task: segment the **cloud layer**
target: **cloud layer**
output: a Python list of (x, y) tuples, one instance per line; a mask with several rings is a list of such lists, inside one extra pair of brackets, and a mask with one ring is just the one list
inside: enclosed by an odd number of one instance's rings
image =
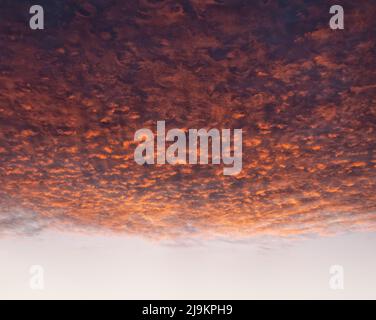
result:
[[(75, 230), (94, 228), (158, 238), (198, 235), (244, 237), (259, 234), (287, 235), (326, 234), (339, 231), (376, 229), (376, 72), (375, 5), (370, 1), (342, 1), (345, 8), (345, 31), (333, 31), (328, 26), (330, 4), (326, 1), (253, 1), (229, 0), (139, 1), (70, 1), (49, 1), (45, 3), (46, 31), (28, 30), (28, 5), (6, 0), (0, 6), (3, 16), (0, 20), (0, 230), (22, 230), (31, 220), (42, 227)], [(156, 120), (166, 120), (167, 128), (243, 128), (243, 173), (234, 177), (226, 177), (219, 166), (139, 166), (133, 160), (133, 135), (140, 127), (155, 130)], [(18, 210), (34, 213), (31, 217), (18, 214)]]

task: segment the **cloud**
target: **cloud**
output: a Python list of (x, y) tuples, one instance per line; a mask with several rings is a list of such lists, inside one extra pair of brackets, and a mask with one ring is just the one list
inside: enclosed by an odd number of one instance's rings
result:
[(44, 229), (45, 225), (44, 219), (40, 219), (36, 213), (28, 212), (20, 209), (6, 210), (0, 209), (0, 236), (15, 235), (24, 235), (31, 236), (37, 234)]
[[(246, 3), (242, 1), (185, 1), (185, 6), (173, 5), (177, 1), (139, 1), (109, 2), (104, 9), (95, 1), (82, 2), (99, 19), (89, 19), (75, 7), (61, 13), (59, 23), (42, 33), (27, 31), (21, 19), (13, 20), (12, 12), (20, 10), (16, 2), (3, 9), (8, 13), (0, 22), (4, 46), (0, 53), (0, 223), (2, 232), (24, 232), (32, 234), (44, 228), (67, 230), (105, 230), (161, 239), (181, 237), (247, 237), (255, 235), (297, 236), (315, 234), (323, 235), (352, 230), (375, 231), (376, 176), (375, 137), (375, 70), (374, 39), (369, 32), (375, 25), (375, 6), (368, 1), (345, 1), (346, 31), (333, 32), (328, 26), (329, 16), (326, 0), (308, 4), (304, 1), (294, 0), (287, 6), (279, 6), (277, 1)], [(166, 120), (166, 128), (242, 128), (244, 137), (243, 170), (239, 176), (224, 177), (220, 166), (138, 166), (133, 160), (133, 135), (140, 127), (155, 130), (156, 120)], [(22, 208), (16, 212), (4, 208)]]

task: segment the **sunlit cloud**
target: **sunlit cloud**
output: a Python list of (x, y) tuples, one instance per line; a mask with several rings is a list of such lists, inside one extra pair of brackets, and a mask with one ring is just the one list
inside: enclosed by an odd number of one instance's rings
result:
[[(216, 237), (243, 238), (256, 235), (301, 236), (313, 234), (324, 235), (353, 230), (376, 231), (376, 145), (375, 64), (375, 35), (369, 32), (375, 25), (375, 6), (368, 1), (342, 1), (346, 8), (346, 32), (334, 32), (327, 26), (329, 18), (326, 1), (309, 2), (296, 0), (286, 7), (279, 6), (277, 1), (250, 2), (239, 8), (239, 1), (185, 1), (186, 6), (172, 6), (177, 1), (138, 1), (108, 2), (86, 1), (85, 11), (68, 6), (63, 8), (51, 1), (49, 12), (61, 12), (46, 18), (46, 30), (40, 33), (25, 29), (22, 18), (17, 15), (23, 4), (16, 3), (4, 8), (6, 15), (0, 22), (2, 48), (0, 56), (0, 234), (19, 233), (34, 234), (45, 228), (83, 232), (94, 229), (160, 239), (184, 237)], [(134, 162), (133, 153), (137, 145), (133, 140), (134, 133), (141, 128), (155, 129), (157, 120), (166, 120), (166, 128), (243, 128), (243, 169), (238, 176), (223, 176), (222, 166), (204, 165), (181, 165), (139, 166)]]

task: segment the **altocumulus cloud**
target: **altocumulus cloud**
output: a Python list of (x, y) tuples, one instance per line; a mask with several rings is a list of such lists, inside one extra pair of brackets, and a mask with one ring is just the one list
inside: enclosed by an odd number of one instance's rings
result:
[[(376, 6), (370, 1), (341, 0), (346, 10), (346, 28), (344, 32), (330, 30), (328, 1), (290, 0), (286, 6), (280, 1), (212, 1), (186, 0), (182, 6), (175, 1), (85, 1), (73, 6), (56, 1), (45, 1), (46, 29), (41, 33), (26, 29), (22, 13), (29, 10), (23, 1), (2, 1), (0, 25), (2, 47), (0, 54), (0, 232), (33, 234), (45, 229), (77, 230), (107, 230), (114, 233), (132, 234), (161, 239), (199, 236), (241, 238), (258, 235), (299, 236), (313, 234), (323, 235), (352, 230), (375, 230), (376, 178), (376, 98), (375, 83), (376, 73), (375, 36), (369, 31), (375, 29)], [(243, 132), (243, 167), (240, 175), (224, 177), (221, 166), (189, 165), (139, 166), (134, 161), (134, 133), (141, 128), (154, 129), (156, 120), (166, 120), (166, 130), (174, 128), (241, 128)]]
[(47, 219), (41, 219), (38, 214), (30, 211), (17, 208), (5, 210), (0, 208), (0, 236), (13, 235), (23, 235), (30, 236), (35, 235), (42, 231), (47, 225)]

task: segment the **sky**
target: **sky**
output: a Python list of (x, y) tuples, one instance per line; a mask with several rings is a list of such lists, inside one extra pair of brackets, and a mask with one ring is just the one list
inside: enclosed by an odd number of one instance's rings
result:
[[(0, 296), (35, 297), (25, 286), (28, 264), (45, 265), (51, 288), (40, 293), (42, 297), (93, 296), (143, 296), (179, 297), (193, 293), (207, 297), (226, 294), (230, 297), (333, 297), (327, 286), (328, 268), (335, 263), (344, 267), (351, 286), (343, 292), (343, 297), (374, 297), (374, 282), (376, 214), (376, 70), (372, 66), (376, 65), (376, 5), (371, 1), (341, 1), (345, 11), (345, 30), (332, 30), (329, 26), (331, 1), (291, 0), (248, 1), (240, 0), (141, 0), (137, 1), (117, 0), (38, 1), (45, 11), (45, 29), (31, 31), (29, 24), (31, 0), (2, 0), (0, 4), (0, 244), (4, 286), (0, 287)], [(134, 160), (135, 131), (146, 128), (155, 133), (157, 121), (165, 121), (167, 129), (242, 129), (242, 171), (234, 176), (223, 176), (223, 164), (138, 165)], [(307, 269), (312, 275), (306, 290), (302, 287), (306, 273)], [(103, 292), (95, 292), (95, 279), (99, 279)], [(213, 274), (212, 270), (222, 262), (224, 267)], [(158, 270), (150, 276), (151, 261)], [(121, 267), (129, 268), (125, 276)]]
[[(217, 241), (197, 241), (193, 243), (157, 243), (134, 237), (85, 235), (52, 233), (47, 233), (36, 237), (1, 240), (0, 246), (0, 299), (7, 299), (206, 299), (376, 299), (376, 260), (374, 249), (376, 238), (375, 234), (362, 233), (325, 238), (310, 238), (298, 241), (258, 238), (248, 239), (241, 242)], [(344, 290), (333, 290), (330, 286), (330, 268), (334, 265), (342, 265), (344, 270)], [(42, 266), (44, 271), (44, 290), (34, 290), (30, 288), (31, 275), (30, 268), (34, 265)]]

